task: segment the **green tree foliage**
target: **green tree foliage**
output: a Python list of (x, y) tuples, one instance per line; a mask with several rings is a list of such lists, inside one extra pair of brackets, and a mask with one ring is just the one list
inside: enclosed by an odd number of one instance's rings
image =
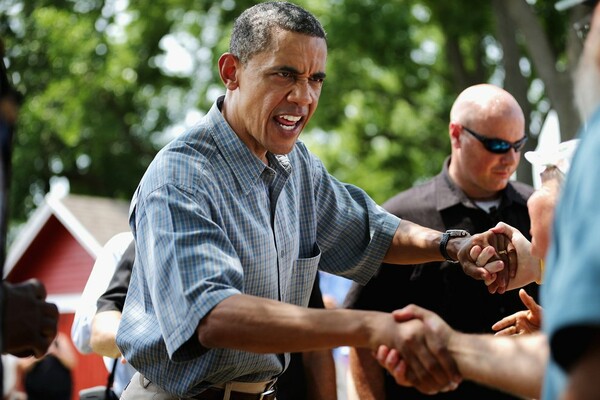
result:
[[(236, 15), (255, 2), (246, 0), (157, 0), (153, 2), (117, 0), (5, 0), (0, 3), (0, 34), (8, 50), (5, 59), (16, 87), (25, 94), (14, 151), (11, 208), (14, 219), (23, 220), (47, 191), (52, 177), (63, 176), (69, 179), (72, 192), (129, 199), (151, 158), (163, 144), (208, 109), (218, 94), (224, 91), (216, 69), (218, 56), (228, 49), (229, 30)], [(534, 124), (550, 109), (546, 86), (541, 84), (534, 61), (530, 61), (527, 41), (515, 28), (500, 30), (499, 15), (511, 22), (508, 3), (527, 6), (544, 33), (555, 57), (553, 70), (566, 73), (571, 68), (564, 51), (567, 41), (568, 16), (556, 12), (552, 7), (555, 1), (493, 0), (489, 2), (421, 0), (303, 0), (297, 2), (314, 12), (322, 21), (328, 33), (329, 54), (326, 80), (318, 110), (302, 138), (337, 178), (363, 187), (380, 203), (393, 194), (437, 173), (450, 150), (447, 130), (449, 110), (458, 92), (473, 83), (490, 82), (513, 88)], [(173, 66), (165, 54), (182, 50), (188, 57)]]
[(415, 2), (393, 1), (383, 3), (354, 0), (347, 0), (333, 5), (327, 15), (326, 27), (328, 31), (329, 49), (327, 79), (321, 98), (319, 109), (311, 125), (318, 127), (318, 132), (307, 135), (312, 149), (321, 155), (331, 172), (342, 180), (355, 183), (367, 190), (376, 200), (383, 201), (397, 191), (439, 171), (443, 159), (450, 152), (446, 131), (448, 106), (447, 85), (436, 61), (439, 51), (440, 30), (428, 24), (429, 12)]
[[(72, 192), (129, 198), (135, 188), (135, 184), (156, 152), (156, 148), (149, 139), (164, 129), (170, 122), (166, 115), (165, 101), (169, 85), (188, 86), (188, 81), (164, 76), (152, 63), (151, 57), (156, 53), (157, 40), (169, 31), (151, 28), (142, 23), (129, 26), (118, 26), (115, 13), (100, 2), (65, 2), (15, 3), (23, 7), (3, 29), (3, 36), (8, 49), (9, 68), (16, 86), (25, 96), (14, 147), (11, 209), (14, 215), (22, 218), (40, 197), (48, 191), (51, 176), (68, 177)], [(150, 15), (144, 22), (152, 23)], [(121, 35), (128, 39), (123, 42)]]

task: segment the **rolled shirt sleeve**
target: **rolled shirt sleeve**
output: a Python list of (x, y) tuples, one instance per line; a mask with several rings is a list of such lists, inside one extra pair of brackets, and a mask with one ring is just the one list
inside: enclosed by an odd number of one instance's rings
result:
[(126, 359), (145, 376), (168, 391), (181, 396), (193, 396), (212, 384), (241, 378), (251, 381), (267, 380), (283, 372), (288, 357), (274, 354), (259, 354), (227, 349), (202, 349), (195, 333), (199, 322), (214, 307), (229, 296), (244, 293), (306, 307), (318, 268), (361, 281), (367, 280), (378, 268), (400, 221), (381, 209), (362, 190), (341, 183), (329, 175), (319, 161), (299, 142), (288, 156), (269, 155), (269, 166), (256, 158), (231, 130), (215, 106), (199, 125), (161, 150), (142, 179), (133, 200), (130, 223), (136, 239), (136, 258), (117, 341)]

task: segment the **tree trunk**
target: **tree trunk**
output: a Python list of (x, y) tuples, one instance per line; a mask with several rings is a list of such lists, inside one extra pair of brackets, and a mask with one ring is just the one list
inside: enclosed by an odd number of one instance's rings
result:
[[(513, 95), (520, 105), (524, 113), (525, 119), (525, 132), (529, 137), (527, 144), (523, 151), (535, 149), (537, 145), (537, 138), (530, 134), (529, 128), (531, 119), (532, 106), (527, 96), (529, 85), (528, 80), (523, 75), (519, 65), (521, 54), (517, 41), (515, 33), (514, 26), (505, 6), (505, 0), (492, 0), (492, 6), (496, 19), (496, 35), (502, 47), (503, 53), (503, 64), (505, 73), (504, 84), (504, 88)], [(517, 171), (518, 180), (529, 184), (533, 184), (531, 165), (522, 159)]]
[(572, 138), (576, 133), (580, 125), (580, 121), (573, 102), (573, 87), (571, 76), (573, 65), (569, 64), (564, 72), (557, 71), (557, 60), (539, 21), (530, 5), (524, 0), (506, 0), (501, 2), (504, 6), (513, 23), (518, 30), (538, 75), (545, 85), (545, 91), (552, 105), (558, 114), (562, 141)]

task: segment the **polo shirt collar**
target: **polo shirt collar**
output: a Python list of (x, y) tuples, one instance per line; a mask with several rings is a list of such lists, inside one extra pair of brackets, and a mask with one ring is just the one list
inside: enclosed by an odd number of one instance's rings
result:
[(286, 155), (274, 155), (270, 153), (266, 155), (270, 165), (265, 165), (246, 145), (236, 134), (224, 118), (221, 112), (224, 96), (221, 96), (212, 106), (207, 115), (212, 125), (211, 135), (219, 151), (232, 171), (233, 175), (241, 187), (244, 194), (248, 194), (251, 190), (255, 190), (257, 183), (261, 178), (261, 176), (266, 170), (270, 170), (277, 174), (280, 173), (287, 177), (291, 172), (291, 165), (289, 159)]
[[(466, 196), (466, 195), (454, 182), (450, 177), (448, 168), (450, 161), (450, 156), (444, 162), (442, 172), (435, 177), (436, 192), (436, 209), (439, 211), (461, 204), (465, 207), (470, 208), (478, 208), (474, 202)], [(526, 200), (516, 190), (510, 182), (504, 190), (501, 191), (500, 209), (509, 206), (514, 203), (522, 204), (526, 205)]]

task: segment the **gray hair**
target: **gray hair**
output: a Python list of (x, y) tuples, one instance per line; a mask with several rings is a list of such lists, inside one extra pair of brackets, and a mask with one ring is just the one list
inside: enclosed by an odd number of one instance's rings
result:
[(238, 58), (243, 65), (253, 56), (269, 48), (271, 44), (273, 28), (278, 27), (284, 30), (303, 34), (315, 37), (326, 39), (326, 34), (322, 26), (313, 14), (294, 4), (286, 2), (264, 2), (256, 5), (244, 11), (235, 21), (230, 41), (230, 52)]

